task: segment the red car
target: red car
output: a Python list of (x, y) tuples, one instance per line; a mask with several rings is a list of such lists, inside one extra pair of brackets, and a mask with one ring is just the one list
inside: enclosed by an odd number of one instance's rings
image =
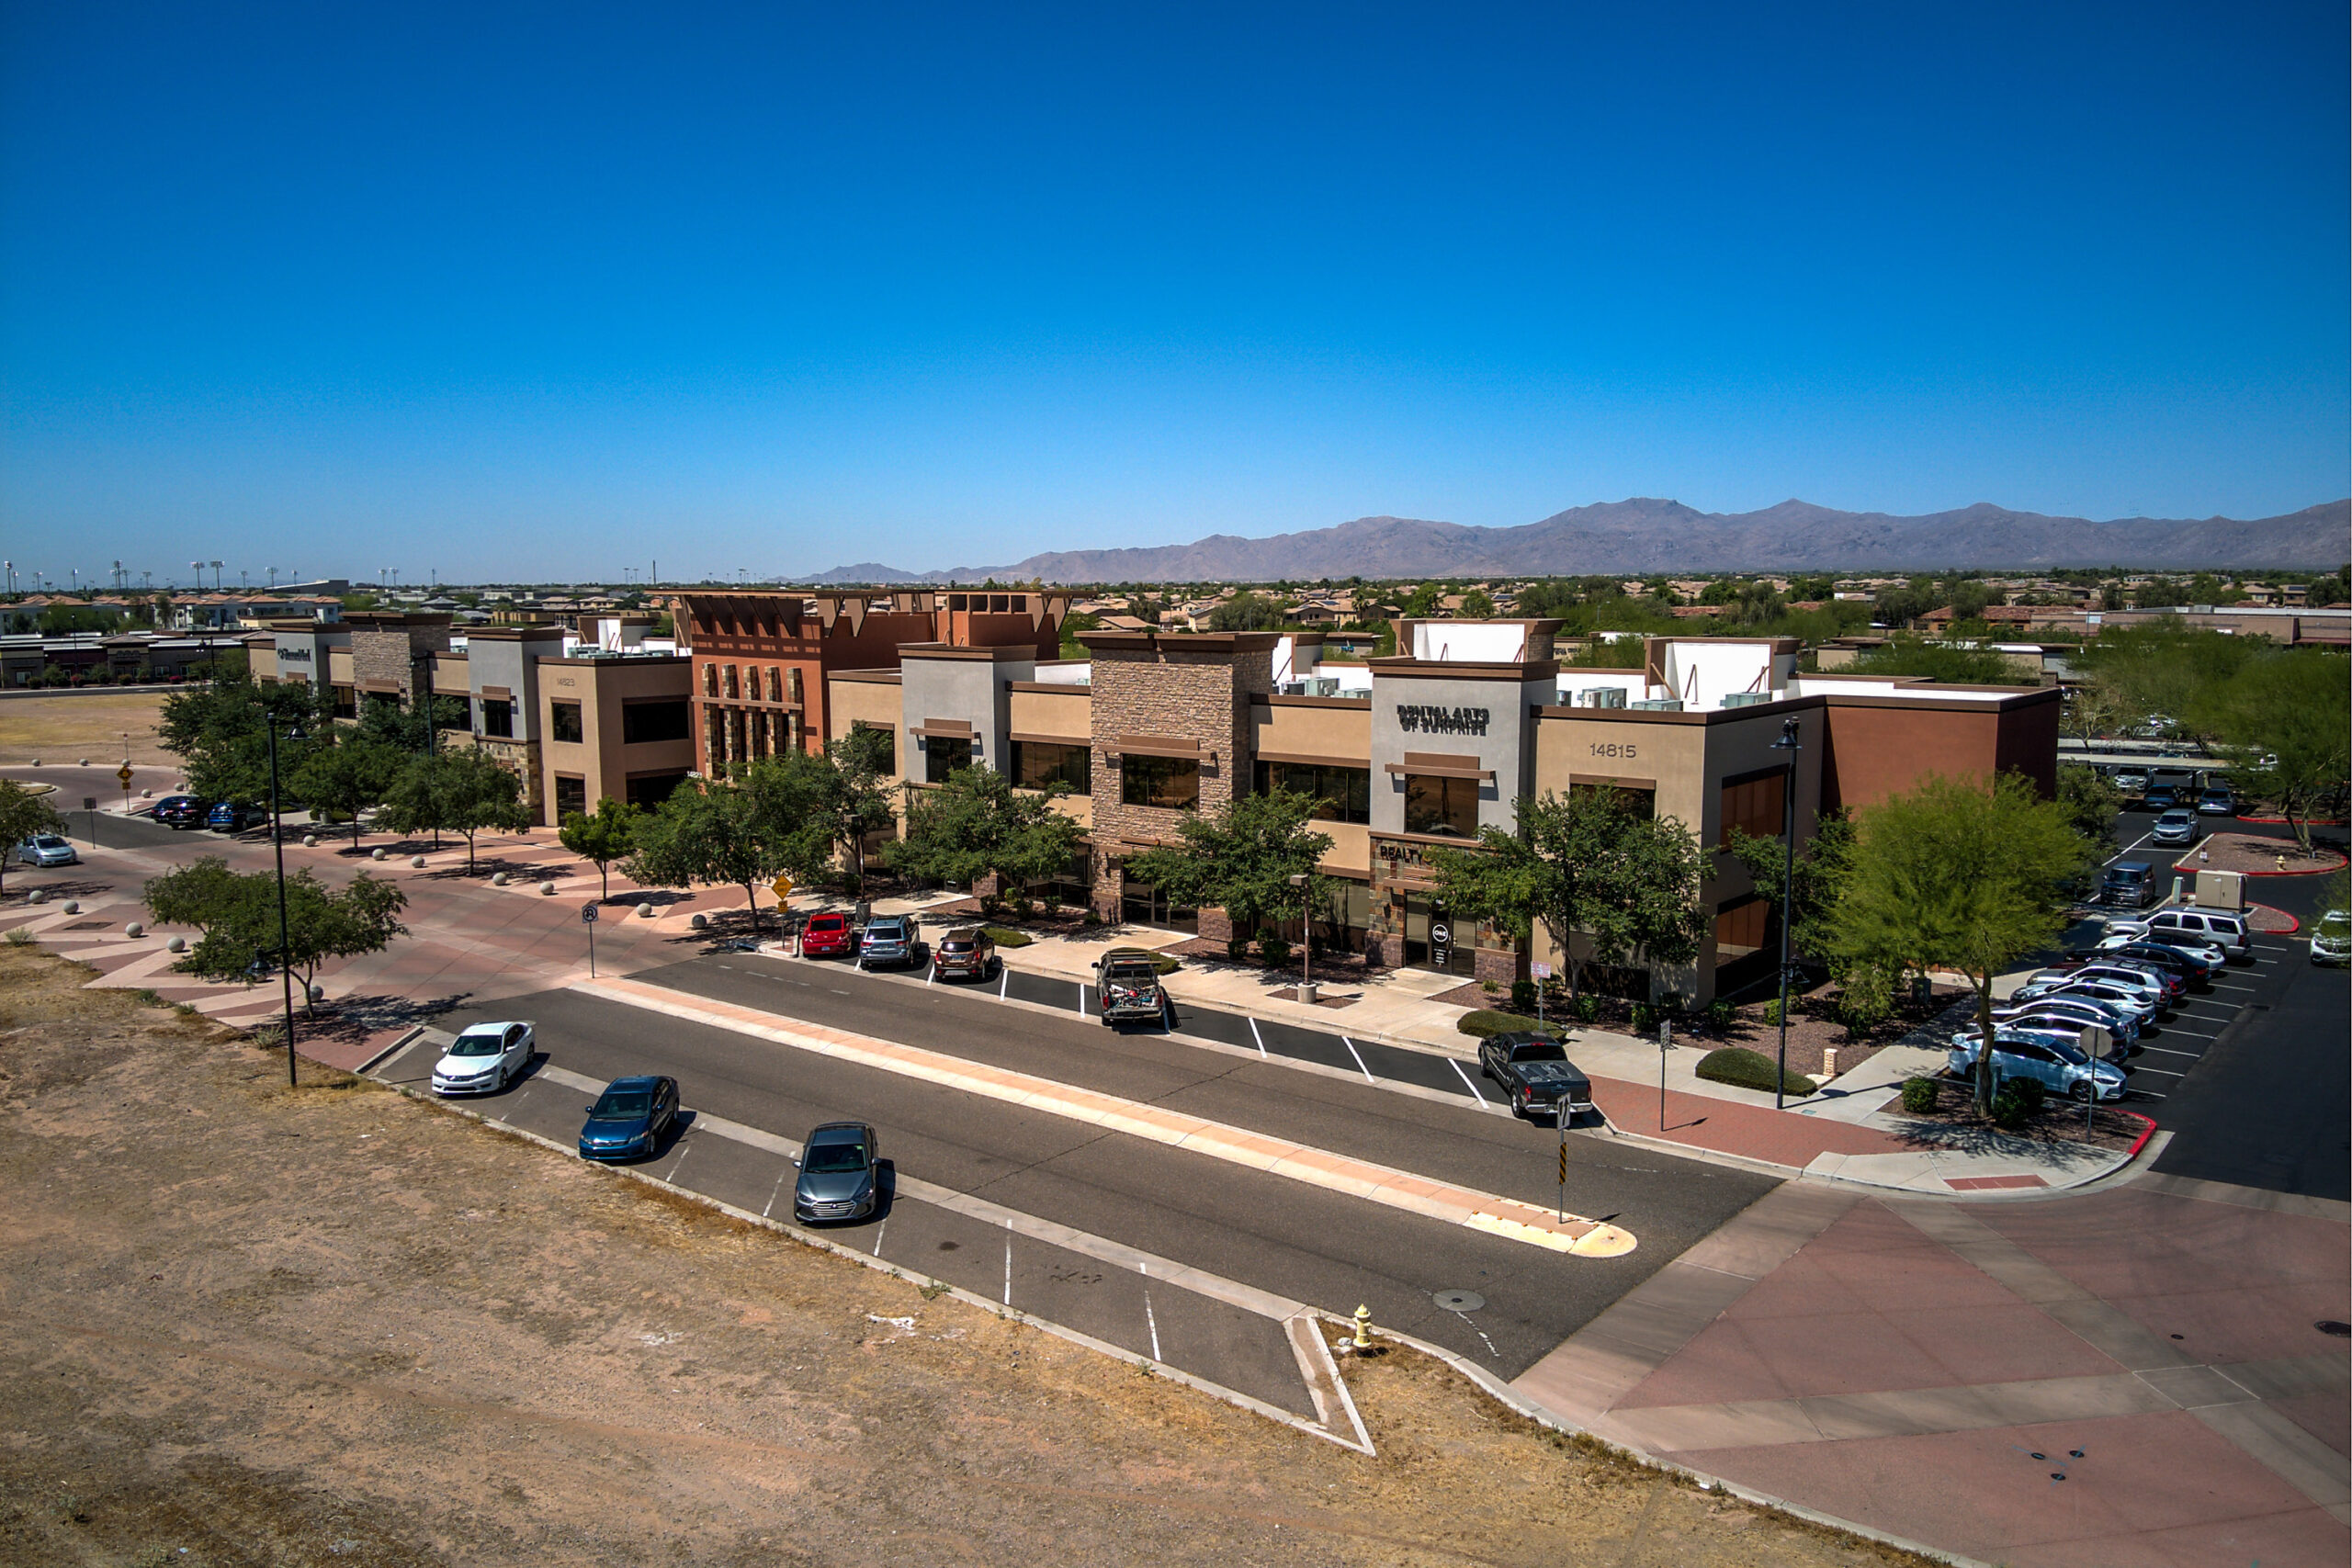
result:
[(810, 917), (803, 926), (800, 936), (800, 954), (807, 958), (835, 957), (847, 958), (854, 956), (857, 950), (849, 917), (836, 913), (820, 913)]

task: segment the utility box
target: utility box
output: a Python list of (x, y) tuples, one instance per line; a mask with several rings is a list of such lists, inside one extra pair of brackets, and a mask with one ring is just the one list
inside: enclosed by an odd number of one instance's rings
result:
[(2242, 912), (2245, 906), (2245, 874), (2226, 871), (2201, 870), (2197, 873), (2193, 900), (2197, 908)]
[(1578, 705), (1589, 708), (1626, 708), (1628, 700), (1624, 688), (1613, 687), (1585, 688), (1578, 694)]

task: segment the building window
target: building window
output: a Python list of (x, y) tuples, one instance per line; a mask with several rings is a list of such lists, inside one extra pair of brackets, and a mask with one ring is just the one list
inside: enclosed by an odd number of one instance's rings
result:
[(1775, 974), (1779, 927), (1777, 904), (1750, 893), (1720, 907), (1714, 921), (1716, 991), (1718, 995), (1771, 977)]
[(685, 779), (685, 772), (679, 772), (628, 777), (625, 786), (627, 802), (650, 810), (657, 808), (670, 797)]
[(724, 667), (723, 677), (723, 694), (729, 699), (738, 699), (741, 695), (741, 686), (739, 668), (731, 664)]
[(1199, 763), (1196, 758), (1155, 757), (1129, 754), (1123, 758), (1121, 796), (1125, 805), (1169, 809), (1193, 809), (1199, 802)]
[(488, 738), (512, 739), (514, 732), (514, 710), (510, 700), (495, 698), (481, 698), (476, 701), (480, 716), (480, 733)]
[(1785, 825), (1787, 772), (1783, 768), (1726, 778), (1722, 786), (1719, 815), (1721, 843), (1727, 844), (1735, 829), (1757, 837), (1777, 839), (1782, 836)]
[(703, 687), (705, 695), (715, 697), (718, 695), (718, 667), (715, 664), (706, 664), (703, 668)]
[(1478, 802), (1482, 780), (1411, 774), (1406, 775), (1405, 830), (1409, 833), (1474, 839), (1476, 835)]
[(782, 686), (781, 671), (775, 667), (768, 667), (765, 672), (765, 693), (767, 700), (773, 703), (782, 701)]
[(923, 745), (925, 759), (925, 782), (934, 784), (944, 784), (953, 773), (971, 766), (973, 744), (969, 739), (946, 739), (934, 736), (924, 739)]
[(584, 737), (582, 705), (577, 702), (555, 701), (550, 704), (550, 738), (557, 742), (582, 743)]
[(897, 773), (894, 728), (854, 719), (851, 726), (852, 735), (875, 738), (865, 743), (874, 747), (874, 762), (880, 773), (886, 775)]
[(1315, 819), (1369, 824), (1370, 818), (1371, 773), (1369, 768), (1260, 761), (1256, 766), (1256, 793), (1262, 795), (1283, 791), (1311, 795), (1320, 803), (1313, 815)]
[(787, 701), (794, 705), (801, 705), (804, 702), (803, 674), (800, 669), (796, 667), (786, 671), (786, 686)]
[(585, 815), (587, 811), (586, 784), (584, 778), (558, 774), (554, 781), (554, 799), (555, 819), (559, 827), (568, 816), (575, 814)]
[(623, 744), (642, 744), (684, 740), (691, 738), (691, 705), (685, 700), (661, 699), (625, 703), (622, 711)]
[(337, 684), (331, 687), (334, 716), (339, 719), (352, 719), (356, 717), (356, 694), (353, 686)]
[(1082, 795), (1091, 794), (1091, 749), (1084, 745), (1015, 740), (1012, 742), (1012, 778), (1019, 787), (1043, 790), (1056, 784), (1065, 785), (1070, 793)]

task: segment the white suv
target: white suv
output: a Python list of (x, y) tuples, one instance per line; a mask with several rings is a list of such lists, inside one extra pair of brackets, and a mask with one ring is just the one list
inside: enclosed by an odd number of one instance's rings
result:
[(2222, 911), (2164, 908), (2145, 916), (2112, 921), (2108, 928), (2109, 934), (2144, 936), (2162, 943), (2185, 939), (2221, 949), (2230, 959), (2242, 961), (2251, 956), (2248, 927), (2242, 917)]

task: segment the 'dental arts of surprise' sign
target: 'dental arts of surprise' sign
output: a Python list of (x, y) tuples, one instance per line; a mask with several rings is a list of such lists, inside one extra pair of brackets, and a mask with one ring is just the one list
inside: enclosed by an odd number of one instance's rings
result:
[(1448, 733), (1484, 736), (1487, 732), (1491, 711), (1486, 708), (1451, 707), (1419, 705), (1400, 705), (1396, 710), (1400, 728), (1408, 732)]

